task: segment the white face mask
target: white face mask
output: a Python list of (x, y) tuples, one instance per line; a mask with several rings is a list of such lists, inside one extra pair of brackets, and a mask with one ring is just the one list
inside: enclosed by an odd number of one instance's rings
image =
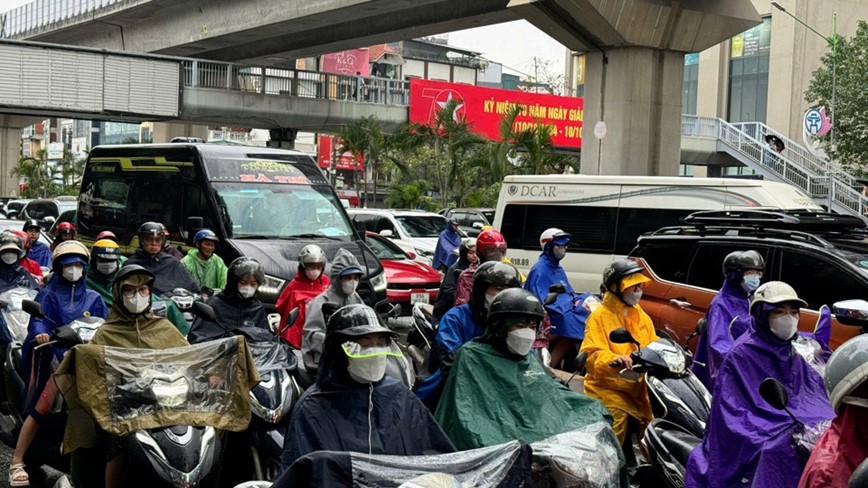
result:
[(359, 282), (359, 280), (355, 280), (342, 281), (341, 286), (342, 291), (346, 295), (350, 295), (355, 292)]
[(769, 325), (773, 334), (782, 340), (789, 340), (797, 333), (798, 317), (790, 315), (779, 317), (773, 319), (769, 319)]
[(240, 286), (238, 289), (239, 295), (246, 299), (254, 296), (256, 292), (256, 287), (248, 285)]
[(488, 311), (496, 295), (485, 294), (485, 300), (484, 307), (486, 311)]
[(0, 255), (0, 259), (7, 265), (11, 265), (18, 261), (18, 253), (14, 252), (6, 252)]
[(626, 304), (630, 306), (634, 306), (638, 304), (643, 294), (643, 290), (639, 290), (639, 291), (623, 293), (623, 300)]
[(66, 280), (74, 283), (80, 280), (83, 273), (83, 269), (82, 265), (78, 264), (71, 264), (63, 267), (62, 271), (62, 275)]
[(348, 358), (348, 371), (349, 375), (354, 381), (365, 384), (373, 383), (379, 381), (384, 377), (387, 364), (388, 356), (382, 355), (373, 357), (359, 358)]
[(317, 280), (320, 276), (322, 272), (320, 269), (305, 269), (305, 275), (309, 280), (313, 281)]
[(148, 307), (150, 303), (150, 296), (144, 297), (137, 293), (135, 293), (132, 297), (128, 297), (124, 296), (123, 301), (124, 307), (130, 312), (134, 314), (140, 314), (144, 312)]
[(108, 276), (116, 271), (118, 267), (118, 263), (115, 261), (109, 261), (107, 262), (97, 262), (96, 267), (97, 271)]
[(565, 257), (566, 253), (566, 249), (563, 247), (555, 247), (553, 250), (553, 254), (555, 258), (559, 261), (563, 259)]
[(526, 356), (529, 352), (536, 338), (536, 332), (532, 329), (526, 328), (523, 328), (508, 332), (506, 340), (507, 349), (514, 354), (522, 356)]

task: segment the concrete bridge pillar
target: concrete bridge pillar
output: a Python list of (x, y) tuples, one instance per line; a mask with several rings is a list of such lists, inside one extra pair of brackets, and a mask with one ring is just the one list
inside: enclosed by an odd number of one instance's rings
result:
[(12, 170), (17, 167), (19, 161), (21, 156), (21, 149), (20, 142), (21, 140), (20, 129), (39, 122), (40, 118), (35, 118), (22, 116), (4, 115), (0, 115), (0, 196), (11, 196), (18, 195), (18, 178), (11, 176)]
[(267, 143), (267, 147), (283, 149), (295, 149), (295, 141), (297, 137), (298, 131), (297, 129), (278, 128), (280, 129), (269, 129), (270, 140)]
[[(677, 176), (679, 171), (681, 138), (680, 133), (681, 96), (684, 58), (683, 53), (646, 47), (621, 47), (586, 54), (585, 100), (581, 162), (581, 173), (586, 174)], [(602, 139), (596, 138), (594, 128), (601, 120), (605, 125), (605, 135)]]
[(171, 142), (172, 138), (177, 137), (193, 137), (200, 138), (207, 141), (208, 137), (208, 126), (183, 123), (176, 123), (154, 122), (152, 135), (154, 143), (166, 143)]

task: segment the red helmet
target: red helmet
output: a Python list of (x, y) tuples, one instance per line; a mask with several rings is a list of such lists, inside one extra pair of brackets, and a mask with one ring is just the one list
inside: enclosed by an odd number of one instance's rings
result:
[(21, 243), (22, 249), (26, 250), (30, 249), (32, 244), (30, 240), (29, 235), (27, 232), (20, 230), (13, 230), (12, 233), (20, 239)]
[(117, 242), (117, 240), (116, 235), (112, 232), (107, 230), (99, 233), (96, 238), (97, 241), (104, 239), (109, 239), (113, 241)]
[[(490, 229), (480, 233), (476, 240), (477, 252), (482, 262), (487, 261), (494, 260), (498, 261), (505, 256), (507, 248), (507, 244), (502, 234), (496, 230)], [(500, 257), (489, 256), (490, 254), (499, 253)]]
[(74, 239), (76, 231), (74, 224), (67, 222), (62, 222), (57, 227), (57, 236), (63, 236), (70, 235)]

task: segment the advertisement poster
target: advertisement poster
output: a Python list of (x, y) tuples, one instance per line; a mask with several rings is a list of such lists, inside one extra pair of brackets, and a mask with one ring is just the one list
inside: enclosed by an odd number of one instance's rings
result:
[(321, 71), (327, 73), (332, 73), (346, 75), (356, 75), (357, 71), (362, 76), (369, 76), (370, 72), (369, 61), (369, 52), (367, 48), (361, 49), (349, 50), (323, 55), (321, 61)]
[(361, 155), (358, 159), (354, 159), (351, 153), (347, 152), (337, 155), (337, 148), (341, 145), (334, 136), (320, 135), (318, 138), (318, 152), (317, 161), (320, 168), (327, 169), (332, 168), (332, 160), (337, 156), (337, 160), (334, 168), (338, 170), (359, 171), (365, 170)]
[(583, 98), (559, 96), (458, 84), (413, 78), (410, 87), (410, 108), (409, 113), (411, 122), (426, 124), (434, 120), (437, 110), (441, 109), (452, 99), (459, 100), (455, 116), (465, 118), (472, 130), (492, 140), (498, 140), (500, 136), (499, 127), (501, 119), (511, 106), (517, 104), (522, 106), (522, 112), (516, 119), (514, 129), (521, 130), (540, 125), (549, 126), (552, 133), (553, 146), (571, 148), (581, 148), (582, 136)]

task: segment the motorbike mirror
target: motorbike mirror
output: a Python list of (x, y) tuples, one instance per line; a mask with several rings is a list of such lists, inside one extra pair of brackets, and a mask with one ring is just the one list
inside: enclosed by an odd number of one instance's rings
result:
[(298, 307), (294, 307), (288, 314), (285, 323), (288, 326), (294, 324), (298, 318), (300, 311)]
[(759, 390), (761, 396), (767, 403), (776, 409), (781, 410), (785, 410), (788, 404), (788, 393), (780, 382), (773, 378), (770, 377), (763, 380), (760, 385)]
[(22, 310), (26, 312), (31, 316), (41, 318), (46, 318), (41, 304), (35, 301), (26, 299), (22, 301)]
[(338, 308), (340, 308), (337, 304), (333, 303), (324, 303), (322, 306), (322, 311), (324, 323), (328, 324), (330, 317), (336, 312)]
[(833, 304), (832, 310), (838, 320), (841, 324), (855, 326), (860, 326), (864, 327), (868, 326), (868, 301), (857, 299), (838, 301)]
[(573, 365), (576, 371), (577, 372), (582, 371), (585, 367), (586, 362), (588, 357), (587, 351), (580, 351), (574, 360)]
[(546, 295), (546, 296), (543, 301), (544, 305), (550, 305), (556, 302), (559, 295), (559, 294), (555, 292), (551, 292)]
[(638, 347), (639, 344), (633, 337), (627, 329), (620, 327), (622, 328), (617, 328), (611, 331), (609, 335), (610, 340), (614, 343), (621, 344), (630, 344), (628, 343), (636, 344)]
[(204, 217), (191, 216), (193, 217), (188, 217), (185, 223), (185, 230), (186, 236), (185, 243), (192, 246), (194, 235), (204, 227)]
[(698, 335), (703, 335), (705, 332), (707, 328), (708, 324), (708, 322), (706, 317), (702, 317), (697, 321), (695, 329), (695, 334)]
[(552, 293), (564, 293), (566, 292), (566, 288), (564, 284), (559, 282), (560, 283), (554, 283), (549, 286), (549, 292)]
[(400, 304), (392, 304), (391, 308), (389, 312), (388, 316), (393, 318), (398, 317), (401, 315), (402, 309), (402, 305)]
[(217, 322), (216, 314), (213, 308), (209, 305), (203, 302), (199, 301), (195, 301), (192, 305), (192, 310), (193, 314), (202, 319), (208, 321), (213, 322)]
[(850, 479), (848, 484), (848, 488), (863, 488), (868, 486), (868, 459), (862, 461), (860, 465), (855, 469)]

